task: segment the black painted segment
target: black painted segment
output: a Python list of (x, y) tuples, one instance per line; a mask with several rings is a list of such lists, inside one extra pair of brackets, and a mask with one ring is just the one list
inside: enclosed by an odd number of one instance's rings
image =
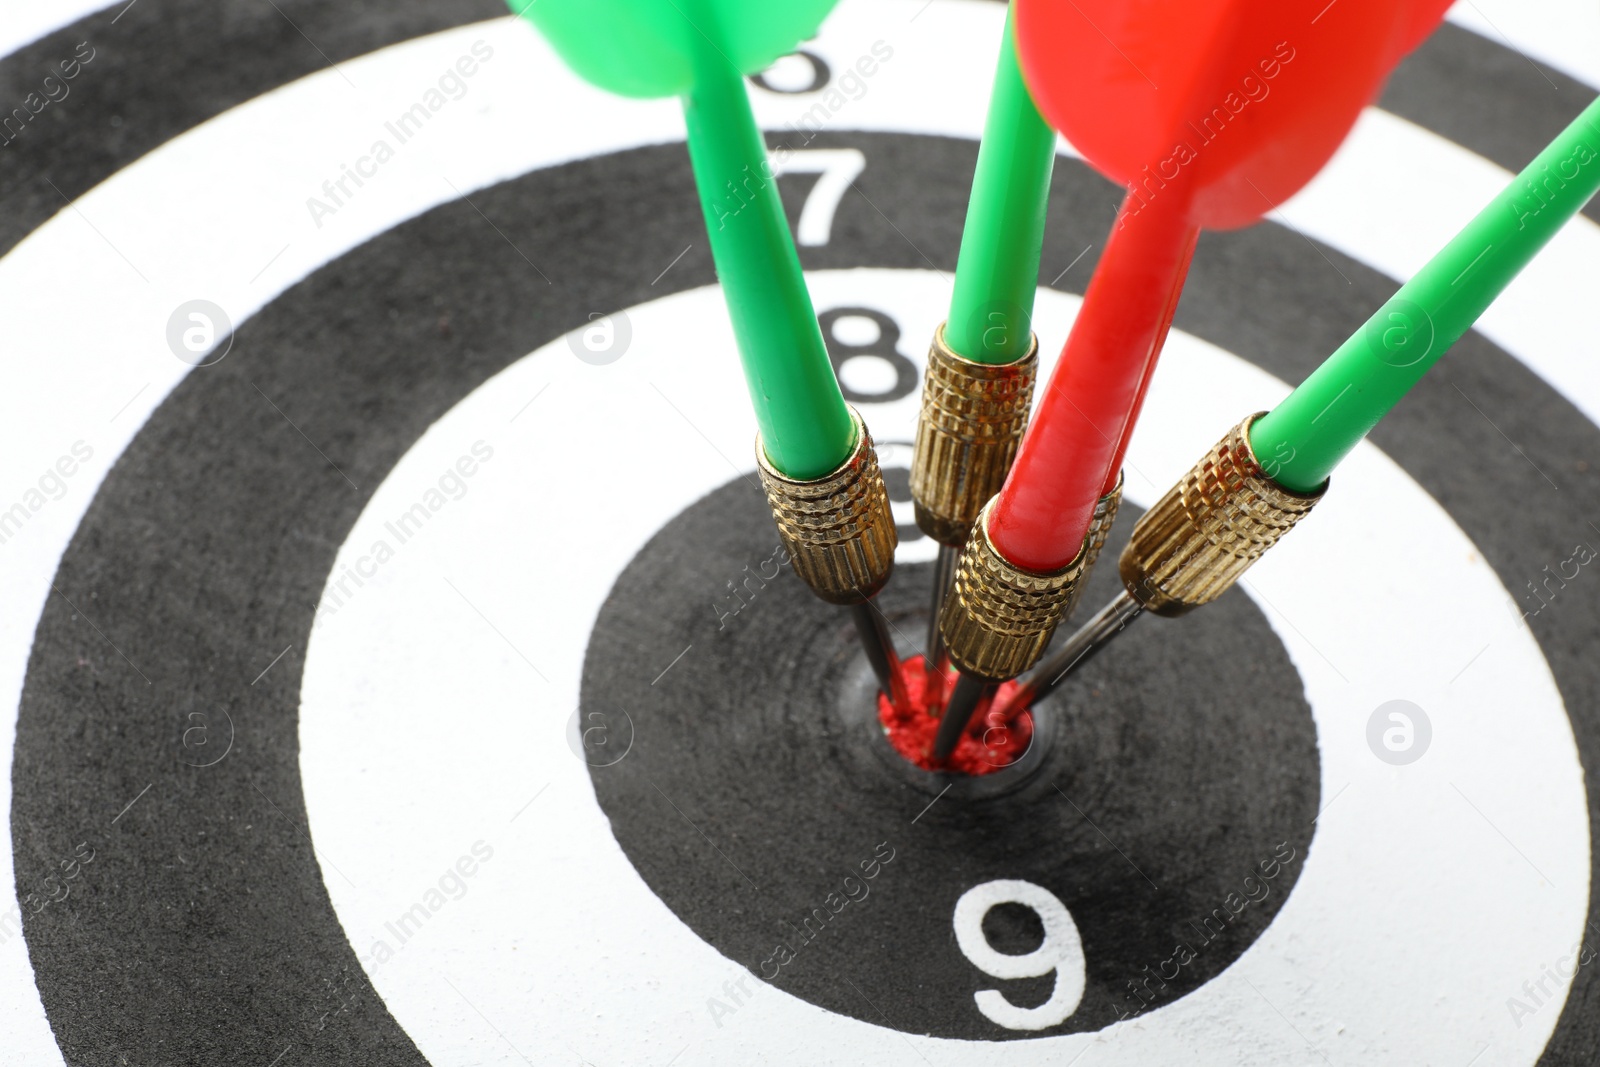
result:
[[(1316, 732), (1297, 672), (1267, 621), (1240, 590), (1209, 607), (1209, 626), (1183, 626), (1163, 620), (1129, 637), (1058, 691), (1045, 713), (1060, 717), (1041, 766), (1012, 792), (980, 800), (943, 788), (930, 774), (920, 790), (895, 772), (866, 697), (866, 668), (846, 620), (775, 560), (776, 537), (760, 490), (737, 478), (687, 509), (651, 540), (620, 576), (599, 615), (584, 664), (583, 710), (613, 719), (624, 710), (634, 725), (634, 744), (625, 760), (589, 771), (614, 834), (653, 891), (704, 940), (754, 974), (830, 1011), (913, 1033), (991, 1042), (1093, 1030), (1173, 1001), (1215, 977), (1253, 943), (1287, 899), (1307, 855), (1321, 791)], [(973, 966), (953, 943), (952, 918), (957, 899), (978, 884), (1019, 878), (1047, 889), (1065, 903), (1079, 930), (1089, 977), (1082, 1003), (1066, 1022), (1042, 1031), (1005, 1029), (977, 1012), (973, 992), (997, 987), (1018, 1006), (1038, 1005), (1050, 995), (1052, 978), (998, 981)], [(901, 566), (878, 604), (906, 646), (923, 632), (932, 564)], [(615, 670), (620, 661), (667, 662), (691, 642), (694, 651), (658, 682)], [(1105, 566), (1090, 577), (1090, 597), (1109, 597), (1117, 587), (1115, 569)], [(1106, 552), (1119, 552), (1140, 510), (1131, 506)], [(1182, 943), (1195, 958), (1153, 979)]]
[[(28, 117), (0, 130), (0, 255), (84, 193), (151, 150), (235, 106), (289, 82), (384, 47), (458, 25), (508, 14), (501, 0), (136, 0), (123, 0), (31, 43), (0, 60), (0, 99), (7, 109), (22, 107)], [(75, 76), (63, 81), (60, 63), (77, 61)], [(29, 93), (44, 104), (27, 104)]]

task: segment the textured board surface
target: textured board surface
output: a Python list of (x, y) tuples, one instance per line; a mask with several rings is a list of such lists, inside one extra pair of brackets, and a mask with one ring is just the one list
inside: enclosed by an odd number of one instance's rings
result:
[[(0, 288), (10, 403), (0, 435), (0, 643), (11, 897), (0, 920), (0, 1063), (847, 1063), (1584, 1064), (1600, 1050), (1589, 769), (1599, 753), (1600, 376), (1589, 319), (1600, 241), (1592, 204), (1336, 475), (1330, 499), (1233, 593), (1189, 621), (1146, 620), (1052, 700), (1036, 760), (986, 795), (907, 772), (873, 734), (845, 618), (814, 602), (781, 563), (754, 484), (750, 419), (672, 104), (613, 100), (578, 85), (531, 32), (490, 2), (264, 5), (141, 0), (30, 25), (61, 27), (0, 57), (0, 92), (33, 115), (0, 149)], [(1408, 60), (1324, 176), (1258, 228), (1204, 238), (1128, 465), (1128, 507), (1112, 542), (1229, 423), (1282, 397), (1591, 96), (1600, 72), (1568, 61), (1591, 16), (1553, 3), (1542, 18), (1465, 10)], [(904, 476), (926, 343), (946, 304), (1001, 8), (978, 0), (846, 0), (818, 35), (752, 86), (826, 336), (849, 397), (874, 428), (903, 527), (898, 572), (884, 601), (903, 652), (920, 651), (931, 546), (910, 524)], [(1052, 191), (1037, 324), (1047, 365), (1070, 324), (1113, 212), (1117, 192), (1062, 147)], [(1102, 567), (1085, 604), (1115, 588)]]

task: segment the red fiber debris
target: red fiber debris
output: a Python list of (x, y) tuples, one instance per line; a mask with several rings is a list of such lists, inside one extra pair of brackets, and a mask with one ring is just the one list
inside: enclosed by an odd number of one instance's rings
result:
[[(941, 765), (932, 760), (931, 749), (940, 721), (944, 700), (955, 686), (955, 670), (947, 670), (947, 681), (937, 701), (931, 701), (922, 655), (902, 662), (900, 672), (908, 700), (905, 707), (895, 708), (883, 692), (878, 695), (879, 719), (892, 746), (901, 756), (921, 768), (976, 776), (995, 772), (1011, 764), (1027, 750), (1034, 730), (1030, 711), (1023, 711), (1007, 724), (992, 712), (994, 699), (982, 702), (949, 760)], [(1000, 686), (994, 698), (1004, 701), (1017, 689), (1017, 683), (1009, 680)]]

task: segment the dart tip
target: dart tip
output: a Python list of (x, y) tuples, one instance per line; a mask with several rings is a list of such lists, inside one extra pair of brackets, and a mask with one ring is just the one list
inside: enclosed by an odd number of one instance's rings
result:
[(947, 704), (936, 735), (932, 751), (935, 761), (943, 763), (950, 758), (983, 698), (990, 690), (992, 683), (964, 672), (959, 672), (957, 681)]
[(945, 670), (949, 655), (938, 623), (959, 561), (960, 545), (941, 545), (934, 569), (933, 583), (925, 658), (928, 698), (933, 704), (942, 704), (944, 698)]
[(904, 681), (901, 675), (901, 663), (888, 630), (887, 619), (876, 604), (868, 600), (851, 606), (852, 617), (864, 652), (882, 691), (896, 708), (904, 708), (907, 704)]
[(1006, 724), (1010, 723), (1025, 711), (1029, 710), (1037, 695), (1036, 687), (1027, 683), (1021, 683), (1010, 695), (1003, 698), (998, 695), (991, 707), (990, 717), (991, 721)]
[(1055, 691), (1075, 669), (1093, 657), (1144, 611), (1143, 603), (1126, 589), (1108, 603), (1061, 644), (1059, 648), (1041, 663), (1001, 708), (1000, 717), (1007, 722), (1027, 706), (1046, 698)]

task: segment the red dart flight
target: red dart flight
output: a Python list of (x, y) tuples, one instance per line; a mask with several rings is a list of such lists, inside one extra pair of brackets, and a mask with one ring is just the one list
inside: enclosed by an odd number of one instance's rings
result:
[(995, 548), (1016, 566), (1042, 573), (1060, 569), (1078, 555), (1097, 500), (1114, 488), (1145, 390), (1168, 331), (1200, 229), (1248, 226), (1300, 189), (1329, 159), (1396, 63), (1439, 24), (1450, 0), (1013, 0), (1019, 61), (1040, 111), (1098, 170), (1128, 190), (1084, 302), (1013, 468), (991, 511), (988, 529)]

